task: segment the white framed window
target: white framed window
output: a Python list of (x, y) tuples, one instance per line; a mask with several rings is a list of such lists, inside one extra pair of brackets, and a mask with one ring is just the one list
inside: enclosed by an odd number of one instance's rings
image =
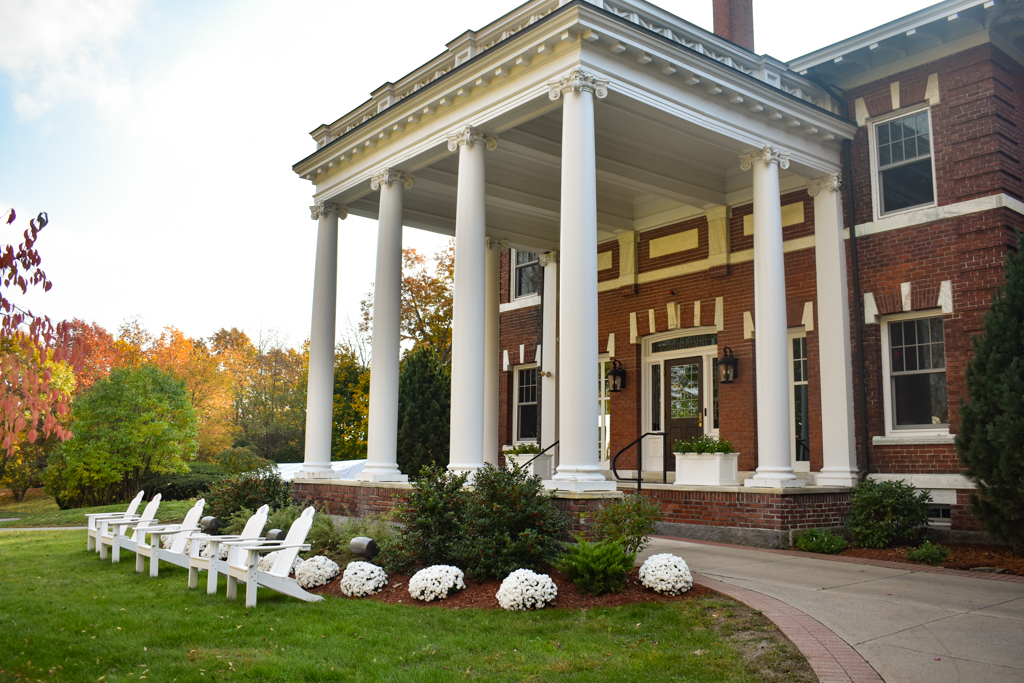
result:
[(788, 351), (790, 386), (790, 411), (793, 437), (791, 441), (791, 460), (795, 471), (808, 472), (810, 463), (809, 422), (809, 399), (807, 341), (805, 327), (789, 330), (788, 341)]
[(511, 300), (521, 299), (540, 295), (540, 278), (541, 268), (538, 253), (512, 249), (511, 254)]
[(884, 402), (886, 434), (892, 436), (911, 436), (923, 434), (949, 434), (944, 328), (942, 311), (928, 311), (903, 314), (886, 317), (881, 321), (883, 354)]
[(872, 122), (869, 128), (870, 153), (875, 213), (876, 219), (893, 214), (936, 205), (936, 190), (930, 109), (925, 108), (912, 111), (902, 111)]
[(518, 366), (514, 367), (514, 398), (515, 402), (513, 416), (514, 443), (534, 443), (538, 441), (539, 410), (538, 397), (539, 372), (536, 364)]
[(599, 355), (599, 393), (598, 397), (599, 409), (599, 418), (598, 422), (600, 457), (601, 463), (606, 463), (610, 457), (609, 453), (611, 420), (611, 412), (610, 391), (608, 374), (611, 368), (611, 361), (608, 353)]

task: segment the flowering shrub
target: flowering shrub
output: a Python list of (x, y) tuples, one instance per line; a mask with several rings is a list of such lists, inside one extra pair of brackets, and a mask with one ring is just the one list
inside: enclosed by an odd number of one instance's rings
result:
[(542, 609), (553, 601), (557, 595), (557, 587), (547, 574), (538, 574), (528, 569), (520, 569), (511, 573), (503, 581), (496, 595), (497, 600), (502, 608), (511, 611), (523, 611), (535, 609)]
[[(275, 551), (261, 556), (258, 565), (258, 570), (266, 572), (270, 570), (277, 558), (279, 551)], [(304, 561), (300, 558), (297, 555), (292, 565), (292, 570), (295, 571)]]
[(671, 595), (679, 595), (689, 590), (693, 584), (692, 576), (686, 563), (681, 557), (668, 553), (664, 553), (651, 556), (642, 565), (639, 572), (639, 578), (644, 586), (656, 592)]
[(210, 486), (205, 495), (206, 502), (205, 513), (226, 521), (243, 508), (254, 510), (267, 503), (273, 511), (288, 504), (290, 500), (290, 484), (282, 480), (275, 471), (252, 471), (229, 476)]
[(338, 575), (341, 571), (339, 565), (327, 557), (318, 555), (303, 561), (295, 570), (296, 581), (300, 587), (308, 589), (325, 584)]
[(379, 592), (388, 582), (386, 573), (382, 568), (365, 561), (355, 561), (348, 564), (344, 572), (340, 585), (340, 590), (344, 595), (352, 597), (365, 597)]
[(464, 573), (456, 567), (448, 565), (435, 565), (418, 571), (409, 582), (409, 593), (412, 598), (428, 602), (438, 599), (447, 599), (454, 591), (465, 589)]

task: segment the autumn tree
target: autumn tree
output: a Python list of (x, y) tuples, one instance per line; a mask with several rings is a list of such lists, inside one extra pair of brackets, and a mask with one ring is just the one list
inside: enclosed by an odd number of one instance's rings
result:
[(118, 363), (118, 354), (113, 336), (104, 328), (95, 322), (90, 324), (76, 317), (68, 324), (71, 348), (77, 350), (81, 355), (81, 363), (76, 375), (76, 391), (83, 391), (88, 389), (99, 379), (107, 376)]
[[(21, 235), (20, 242), (6, 241), (0, 248), (0, 371), (5, 379), (0, 390), (0, 476), (4, 476), (9, 461), (15, 453), (21, 435), (31, 445), (41, 436), (55, 435), (60, 441), (70, 438), (71, 434), (58, 419), (67, 412), (70, 395), (52, 384), (52, 368), (45, 366), (47, 360), (55, 363), (68, 362), (73, 368), (79, 364), (80, 354), (70, 348), (66, 323), (53, 324), (48, 317), (34, 313), (13, 299), (17, 290), (24, 296), (32, 286), (48, 292), (53, 285), (41, 267), (41, 257), (36, 245), (39, 233), (48, 223), (47, 213), (41, 213), (29, 221), (29, 226)], [(5, 214), (4, 226), (8, 228), (16, 221), (16, 213), (13, 209)]]
[[(403, 275), (401, 295), (401, 321), (400, 328), (403, 341), (415, 346), (420, 343), (427, 343), (435, 350), (441, 363), (446, 367), (450, 366), (453, 294), (454, 290), (454, 239), (434, 255), (432, 268), (426, 258), (413, 249), (403, 249)], [(373, 306), (372, 289), (361, 303), (363, 319), (359, 329), (365, 333), (372, 332)]]

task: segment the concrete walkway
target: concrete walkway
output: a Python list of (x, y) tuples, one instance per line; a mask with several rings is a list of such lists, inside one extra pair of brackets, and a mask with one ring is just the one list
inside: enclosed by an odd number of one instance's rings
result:
[(667, 551), (685, 559), (693, 572), (715, 581), (776, 599), (817, 621), (855, 649), (887, 682), (953, 682), (1024, 681), (1024, 582), (996, 580), (996, 576), (946, 572), (919, 571), (889, 562), (885, 567), (747, 548), (656, 537), (638, 560)]

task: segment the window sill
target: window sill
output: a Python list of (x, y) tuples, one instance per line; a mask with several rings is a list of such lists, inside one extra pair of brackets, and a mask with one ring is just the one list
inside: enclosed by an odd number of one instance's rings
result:
[(872, 445), (953, 445), (955, 438), (955, 434), (932, 434), (916, 434), (876, 436), (872, 438)]
[(499, 304), (499, 312), (503, 313), (506, 312), (534, 306), (542, 304), (542, 296), (538, 294), (528, 296), (516, 299), (508, 303)]

